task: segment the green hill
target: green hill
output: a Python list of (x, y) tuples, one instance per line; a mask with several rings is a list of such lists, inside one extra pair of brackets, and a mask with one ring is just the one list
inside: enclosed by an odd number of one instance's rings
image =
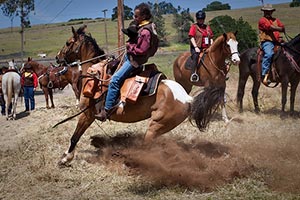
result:
[[(71, 35), (71, 26), (77, 28), (84, 23), (88, 25), (88, 30), (97, 41), (100, 47), (105, 48), (105, 40), (104, 19), (96, 19), (98, 20), (79, 21), (51, 24), (47, 24), (35, 25), (25, 31), (25, 44), (24, 49), (25, 53), (25, 57), (30, 56), (37, 59), (39, 53), (46, 53), (48, 58), (54, 58), (57, 52), (61, 49), (65, 42)], [(11, 28), (0, 29), (0, 60), (4, 61), (13, 58), (20, 60), (20, 27), (14, 27), (11, 33)], [(276, 11), (273, 15), (281, 19), (281, 21), (285, 24), (288, 35), (294, 36), (300, 32), (300, 19), (299, 17), (300, 7), (290, 8), (288, 4), (275, 4)], [(233, 10), (215, 11), (207, 12), (207, 22), (217, 16), (224, 15), (228, 15), (236, 19), (242, 17), (244, 21), (249, 22), (253, 28), (257, 29), (257, 21), (262, 16), (262, 12), (260, 11), (260, 7), (252, 7), (254, 8), (237, 9)], [(171, 42), (171, 46), (163, 49), (165, 51), (170, 51), (188, 49), (188, 47), (184, 45), (173, 44), (172, 42), (176, 36), (176, 30), (172, 26), (173, 15), (170, 15), (165, 16), (166, 29), (169, 34), (167, 39)], [(117, 22), (113, 22), (108, 19), (106, 22), (107, 24), (108, 40), (108, 49), (112, 51), (117, 48)], [(125, 22), (125, 26), (129, 23), (128, 22)]]

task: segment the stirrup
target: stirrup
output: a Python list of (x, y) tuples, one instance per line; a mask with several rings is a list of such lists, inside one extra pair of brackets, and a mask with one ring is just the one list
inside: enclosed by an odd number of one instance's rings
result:
[(199, 80), (199, 75), (198, 74), (194, 72), (191, 76), (190, 79), (191, 82), (198, 82)]

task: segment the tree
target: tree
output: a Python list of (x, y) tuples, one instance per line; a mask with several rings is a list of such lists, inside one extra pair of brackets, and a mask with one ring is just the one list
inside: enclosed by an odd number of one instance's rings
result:
[[(124, 7), (124, 20), (128, 20), (133, 19), (133, 14), (134, 16), (133, 9), (125, 5), (123, 5)], [(113, 9), (113, 13), (111, 19), (113, 21), (117, 19), (118, 17), (118, 8), (116, 7), (114, 8)]]
[(290, 7), (299, 7), (300, 5), (300, 0), (293, 0), (291, 4), (290, 2)]
[(21, 22), (21, 26), (28, 27), (30, 27), (29, 13), (34, 10), (34, 0), (3, 0), (0, 5), (2, 10), (3, 14), (13, 20), (15, 16), (20, 16)]
[(244, 21), (242, 17), (240, 17), (237, 21), (226, 14), (225, 16), (219, 16), (212, 19), (209, 23), (210, 26), (213, 31), (214, 35), (215, 38), (219, 36), (225, 32), (233, 32), (237, 31), (237, 36), (239, 51), (241, 52), (247, 49), (258, 45), (258, 39), (257, 35), (256, 30), (252, 29), (252, 28), (248, 22)]
[[(158, 8), (161, 14), (161, 15), (168, 14), (172, 14), (177, 13), (177, 9), (171, 4), (173, 3), (167, 3), (164, 1), (159, 3), (158, 4)], [(148, 1), (148, 3), (152, 8), (153, 6), (152, 2)]]
[(222, 3), (218, 1), (215, 1), (207, 5), (207, 7), (202, 10), (207, 11), (223, 10), (230, 10), (231, 8), (229, 4), (222, 4)]
[(23, 64), (24, 41), (24, 31), (25, 27), (30, 27), (30, 23), (29, 16), (30, 12), (34, 10), (34, 0), (3, 0), (0, 5), (4, 15), (10, 17), (11, 21), (12, 21), (15, 16), (20, 16), (21, 24), (21, 32), (20, 30), (21, 36), (21, 60)]
[(191, 24), (192, 22), (193, 24), (193, 18), (190, 14), (189, 9), (182, 9), (184, 10), (179, 13), (181, 14), (176, 13), (172, 14), (174, 15), (173, 24), (172, 26), (177, 30), (178, 36), (178, 42), (183, 43), (187, 43), (189, 42), (188, 38), (188, 34)]
[(166, 39), (167, 34), (165, 26), (165, 20), (162, 15), (164, 11), (161, 10), (161, 8), (160, 4), (155, 3), (155, 4), (150, 3), (152, 2), (148, 2), (149, 5), (151, 9), (152, 16), (152, 20), (155, 24), (157, 28), (157, 34), (160, 41), (160, 46), (164, 46), (168, 45), (167, 38)]

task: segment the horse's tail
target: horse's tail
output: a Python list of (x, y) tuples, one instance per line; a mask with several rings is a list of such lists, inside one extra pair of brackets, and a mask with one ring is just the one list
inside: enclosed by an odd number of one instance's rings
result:
[(9, 77), (7, 77), (7, 83), (6, 81), (7, 86), (6, 84), (7, 88), (7, 99), (6, 106), (9, 106), (10, 105), (12, 101), (13, 93), (14, 92), (13, 89), (13, 79)]
[(191, 109), (191, 119), (195, 121), (200, 131), (204, 131), (210, 121), (211, 118), (215, 111), (222, 102), (224, 101), (225, 87), (213, 87), (211, 86), (203, 89), (205, 90), (195, 97), (194, 98)]

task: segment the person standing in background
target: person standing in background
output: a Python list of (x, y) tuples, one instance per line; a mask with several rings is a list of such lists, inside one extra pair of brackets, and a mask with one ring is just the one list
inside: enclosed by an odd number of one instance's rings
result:
[(34, 93), (35, 89), (38, 85), (38, 81), (37, 76), (33, 71), (31, 67), (31, 66), (28, 65), (24, 67), (24, 71), (22, 74), (21, 80), (21, 84), (24, 89), (25, 108), (26, 113), (27, 112), (30, 110), (34, 110), (35, 108), (35, 104)]

